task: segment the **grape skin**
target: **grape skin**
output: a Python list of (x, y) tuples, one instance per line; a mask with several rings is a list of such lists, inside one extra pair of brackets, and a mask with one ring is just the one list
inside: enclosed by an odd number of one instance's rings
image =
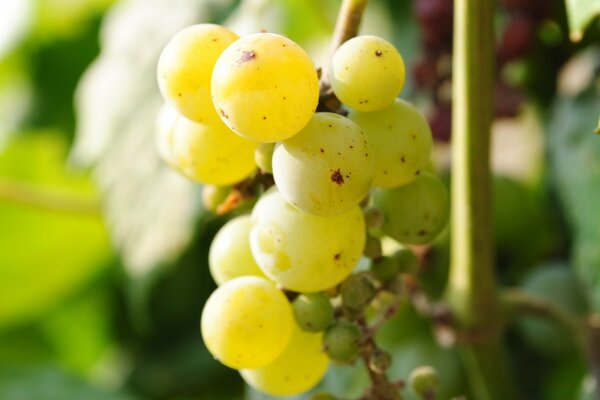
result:
[(211, 24), (196, 24), (183, 29), (176, 34), (165, 47), (159, 59), (157, 73), (159, 88), (164, 98), (183, 115), (196, 122), (205, 123), (219, 122), (219, 118), (213, 105), (210, 90), (212, 71), (219, 56), (225, 48), (238, 39), (237, 35), (226, 28), (222, 26)]
[(291, 396), (300, 394), (311, 389), (323, 378), (329, 364), (329, 360), (322, 350), (322, 333), (313, 333), (305, 332), (296, 326), (291, 340), (284, 352), (272, 363), (259, 369), (244, 369), (240, 371), (241, 376), (251, 386), (260, 391), (273, 396)]
[(263, 278), (251, 276), (245, 276), (232, 279), (215, 290), (206, 302), (201, 319), (201, 331), (204, 342), (211, 354), (226, 366), (237, 369), (262, 367), (269, 364), (280, 356), (290, 341), (295, 324), (290, 304), (284, 294), (271, 282)]
[(308, 123), (316, 108), (319, 95), (319, 84), (316, 70), (309, 57), (301, 47), (289, 39), (273, 33), (258, 33), (243, 37), (227, 48), (219, 58), (215, 66), (212, 77), (212, 96), (214, 105), (222, 119), (234, 132), (247, 139), (265, 143), (274, 142), (286, 139), (296, 134)]
[(380, 189), (374, 193), (374, 204), (384, 212), (385, 220), (381, 228), (385, 234), (402, 243), (415, 244), (421, 244), (431, 242), (446, 226), (449, 213), (449, 198), (448, 193), (444, 185), (438, 177), (428, 172), (424, 172), (408, 185), (390, 189)]
[(356, 205), (367, 195), (373, 180), (375, 165), (372, 149), (364, 133), (359, 126), (343, 116), (332, 113), (316, 113), (307, 126), (298, 134), (276, 146), (273, 156), (273, 169), (275, 182), (280, 192), (288, 201), (307, 213), (318, 215), (335, 215), (349, 210)]
[(180, 115), (172, 131), (171, 140), (172, 152), (175, 167), (182, 173), (189, 178), (199, 182), (222, 186), (233, 184), (247, 177), (256, 167), (254, 156), (254, 152), (257, 144), (241, 138), (233, 133), (223, 124), (219, 122), (212, 126), (196, 123)]
[(383, 110), (370, 113), (358, 112), (351, 112), (348, 117), (355, 122), (364, 130), (373, 149), (375, 164), (375, 173), (373, 185), (380, 187), (396, 187), (412, 181), (428, 164), (433, 145), (432, 135), (428, 123), (421, 113), (413, 106), (402, 100), (398, 99)]
[(172, 141), (174, 128), (179, 117), (177, 110), (167, 104), (164, 104), (159, 111), (155, 125), (155, 144), (158, 153), (165, 163), (173, 168), (176, 168), (177, 162), (173, 152), (173, 145)]
[(334, 92), (341, 101), (353, 109), (366, 112), (379, 110), (391, 104), (401, 91), (405, 81), (405, 68), (403, 60), (397, 49), (390, 42), (375, 36), (365, 35), (353, 38), (347, 41), (338, 48), (334, 54), (331, 66), (331, 84)]
[(365, 240), (365, 226), (363, 214), (358, 206), (347, 212), (338, 215), (325, 217), (308, 214), (298, 209), (286, 201), (277, 191), (273, 190), (263, 195), (254, 208), (252, 215), (253, 226), (250, 236), (251, 250), (257, 263), (268, 276), (284, 288), (304, 293), (321, 291), (335, 286), (347, 277), (360, 259)]
[(252, 226), (250, 215), (242, 215), (227, 222), (218, 232), (212, 242), (209, 252), (209, 266), (211, 275), (217, 284), (221, 285), (230, 280), (240, 276), (253, 276), (266, 277), (253, 258), (250, 248), (249, 235)]

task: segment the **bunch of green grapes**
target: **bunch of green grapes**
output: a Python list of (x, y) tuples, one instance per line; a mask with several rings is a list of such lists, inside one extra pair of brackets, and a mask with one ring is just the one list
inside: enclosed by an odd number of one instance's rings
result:
[[(205, 304), (201, 319), (201, 334), (210, 353), (225, 366), (238, 369), (243, 379), (253, 388), (274, 396), (297, 395), (311, 389), (322, 379), (331, 360), (337, 363), (352, 363), (360, 357), (373, 369), (383, 373), (390, 363), (389, 355), (369, 344), (369, 315), (376, 315), (391, 293), (398, 289), (400, 274), (414, 273), (419, 261), (409, 247), (397, 245), (392, 252), (382, 250), (381, 239), (386, 236), (404, 245), (429, 243), (443, 230), (448, 219), (448, 196), (443, 183), (429, 170), (432, 139), (428, 123), (414, 106), (398, 98), (405, 79), (404, 61), (394, 46), (379, 36), (358, 36), (342, 44), (334, 54), (325, 86), (307, 53), (293, 41), (275, 33), (255, 33), (241, 38), (221, 25), (201, 24), (182, 29), (165, 47), (158, 64), (158, 83), (166, 102), (157, 120), (156, 139), (159, 152), (167, 164), (191, 179), (206, 185), (204, 199), (209, 210), (234, 208), (246, 192), (261, 193), (251, 212), (230, 219), (216, 235), (209, 251), (210, 271), (218, 287)], [(317, 112), (321, 87), (329, 86), (346, 108), (337, 112)], [(232, 199), (229, 185), (244, 188)]]

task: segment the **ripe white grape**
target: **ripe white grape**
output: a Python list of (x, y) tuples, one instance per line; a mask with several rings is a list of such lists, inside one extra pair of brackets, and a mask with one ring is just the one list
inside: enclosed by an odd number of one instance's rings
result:
[(274, 179), (281, 194), (290, 202), (305, 212), (317, 215), (332, 215), (347, 211), (354, 207), (367, 195), (372, 183), (375, 169), (375, 158), (365, 134), (358, 125), (347, 118), (337, 114), (325, 112), (315, 114), (307, 126), (296, 135), (277, 145), (273, 157), (273, 167)]
[(295, 323), (291, 307), (285, 295), (266, 279), (252, 276), (246, 276), (233, 279), (220, 286), (208, 299), (204, 308), (201, 319), (201, 331), (205, 344), (212, 355), (225, 365), (235, 369), (250, 368), (257, 368), (270, 364), (281, 355), (291, 339)]
[(251, 228), (251, 220), (250, 215), (241, 215), (227, 222), (219, 231), (211, 243), (209, 254), (209, 266), (211, 275), (217, 284), (220, 285), (234, 278), (241, 276), (255, 276), (266, 277), (255, 261), (251, 253), (250, 246), (249, 236)]
[(291, 396), (300, 394), (309, 390), (317, 384), (323, 377), (329, 364), (329, 360), (322, 350), (322, 333), (313, 333), (305, 332), (296, 326), (291, 340), (285, 350), (273, 363), (258, 369), (244, 369), (239, 372), (249, 385), (260, 391), (273, 396)]
[(177, 110), (167, 104), (164, 104), (159, 111), (155, 125), (155, 143), (159, 156), (171, 167), (176, 168), (177, 163), (173, 151), (173, 131), (176, 123), (179, 117)]
[(298, 133), (309, 121), (316, 108), (319, 95), (319, 84), (316, 70), (309, 57), (299, 45), (283, 36), (271, 33), (256, 33), (242, 38), (235, 42), (224, 51), (216, 63), (212, 77), (212, 96), (215, 108), (225, 123), (235, 132), (245, 138), (260, 142), (274, 142), (286, 139)]
[(183, 29), (176, 34), (165, 47), (158, 62), (157, 75), (160, 90), (165, 99), (182, 114), (195, 122), (208, 123), (213, 123), (219, 120), (211, 99), (210, 90), (212, 71), (217, 59), (226, 47), (238, 39), (237, 35), (226, 28), (222, 26), (211, 24), (196, 24)]
[(410, 184), (390, 189), (381, 189), (376, 191), (374, 195), (375, 206), (382, 210), (385, 220), (381, 228), (385, 234), (402, 243), (419, 244), (430, 242), (444, 229), (447, 223), (449, 214), (449, 197), (445, 186), (438, 177), (428, 172), (423, 172)]
[(399, 52), (391, 43), (377, 36), (365, 35), (350, 39), (341, 45), (334, 54), (331, 67), (331, 84), (334, 92), (341, 101), (353, 109), (366, 112), (379, 110), (391, 104), (399, 94), (404, 84), (405, 74), (405, 68), (403, 60)]
[(253, 226), (250, 236), (251, 249), (256, 262), (267, 275), (284, 288), (300, 292), (316, 292), (331, 288), (339, 283), (349, 275), (359, 260), (365, 243), (365, 225), (363, 215), (359, 207), (355, 206), (349, 211), (333, 216), (316, 216), (303, 212), (286, 201), (279, 192), (273, 190), (263, 195), (255, 206), (252, 215)]
[(403, 100), (398, 99), (389, 106), (379, 111), (371, 112), (351, 112), (349, 118), (355, 122), (364, 130), (373, 149), (375, 164), (375, 174), (373, 185), (383, 187), (393, 187), (402, 185), (411, 181), (422, 171), (428, 169), (429, 160), (433, 145), (432, 133), (427, 121), (416, 108)]
[(194, 122), (180, 115), (171, 134), (172, 153), (176, 168), (189, 178), (199, 182), (223, 186), (238, 182), (247, 177), (256, 168), (254, 153), (257, 144), (242, 138), (232, 132), (220, 121), (211, 126)]

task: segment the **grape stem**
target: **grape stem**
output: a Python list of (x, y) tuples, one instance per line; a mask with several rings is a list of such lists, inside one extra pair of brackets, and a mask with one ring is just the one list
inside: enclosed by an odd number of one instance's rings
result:
[(365, 318), (361, 317), (357, 321), (363, 332), (363, 340), (360, 347), (360, 354), (371, 381), (372, 387), (368, 389), (362, 399), (377, 400), (402, 400), (399, 390), (404, 386), (404, 382), (390, 382), (385, 371), (377, 371), (372, 368), (370, 361), (374, 353), (378, 351), (378, 347), (374, 339), (374, 335), (371, 331)]
[[(343, 0), (340, 9), (332, 38), (330, 50), (330, 58), (332, 58), (336, 50), (346, 41), (356, 36), (361, 22), (364, 11), (369, 0)], [(320, 94), (318, 111), (327, 111), (341, 113), (341, 103), (332, 91), (328, 76), (330, 69), (326, 67), (321, 70), (320, 81)]]
[(508, 365), (501, 338), (503, 327), (495, 281), (491, 228), (491, 178), (489, 160), (493, 100), (495, 52), (494, 25), (494, 0), (455, 0), (454, 5), (453, 83), (452, 138), (452, 188), (451, 259), (446, 298), (459, 328), (469, 332), (486, 332), (470, 343), (458, 347), (469, 377), (474, 398), (482, 400), (501, 400), (518, 398), (513, 378)]
[(0, 202), (4, 202), (56, 212), (85, 215), (100, 215), (100, 207), (98, 203), (95, 199), (88, 199), (74, 196), (70, 194), (60, 192), (54, 189), (48, 189), (39, 187), (28, 183), (0, 178)]
[(558, 304), (538, 295), (526, 292), (520, 289), (508, 289), (502, 292), (501, 297), (502, 305), (504, 309), (504, 314), (508, 322), (524, 315), (529, 315), (533, 314), (548, 318), (562, 326), (570, 335), (575, 343), (584, 355), (585, 352), (588, 333), (586, 329), (586, 323), (584, 319), (579, 317)]

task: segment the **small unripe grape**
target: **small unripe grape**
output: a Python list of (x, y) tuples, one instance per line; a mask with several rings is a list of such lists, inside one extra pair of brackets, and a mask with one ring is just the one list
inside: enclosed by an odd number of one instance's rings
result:
[(374, 260), (381, 258), (382, 254), (382, 247), (380, 239), (374, 236), (368, 236), (365, 244), (365, 248), (363, 254), (367, 257)]
[(328, 297), (322, 293), (309, 293), (307, 294), (302, 294), (295, 299), (292, 305), (296, 321), (301, 328), (306, 331), (315, 332), (323, 331), (330, 325), (333, 320), (334, 314), (334, 310)]
[(227, 197), (231, 190), (231, 188), (227, 186), (219, 186), (206, 184), (202, 188), (202, 202), (206, 210), (212, 212), (216, 212), (217, 209), (223, 202)]
[(372, 301), (376, 294), (377, 290), (374, 284), (373, 279), (369, 273), (365, 272), (350, 275), (343, 283), (341, 289), (342, 305), (349, 311), (353, 313), (361, 312)]
[(358, 357), (360, 349), (361, 333), (359, 328), (356, 324), (343, 320), (339, 320), (328, 328), (323, 337), (324, 350), (326, 353), (332, 360), (343, 363), (351, 363)]
[(388, 369), (391, 364), (391, 357), (389, 353), (384, 351), (380, 349), (376, 349), (372, 354), (369, 359), (369, 367), (374, 371), (380, 373), (384, 373)]
[(393, 256), (396, 261), (400, 272), (407, 273), (413, 273), (417, 271), (419, 267), (419, 261), (414, 252), (407, 248), (403, 248), (395, 252)]
[(424, 399), (434, 399), (439, 390), (440, 384), (438, 375), (435, 369), (429, 366), (424, 366), (413, 369), (408, 379), (408, 385), (414, 393)]
[(398, 260), (391, 256), (386, 256), (374, 261), (371, 266), (371, 270), (377, 279), (381, 282), (385, 282), (389, 281), (395, 277), (399, 273), (399, 269)]
[(262, 143), (258, 145), (255, 151), (255, 160), (257, 165), (263, 173), (264, 172), (269, 173), (273, 173), (272, 162), (273, 154), (275, 145), (272, 143)]

